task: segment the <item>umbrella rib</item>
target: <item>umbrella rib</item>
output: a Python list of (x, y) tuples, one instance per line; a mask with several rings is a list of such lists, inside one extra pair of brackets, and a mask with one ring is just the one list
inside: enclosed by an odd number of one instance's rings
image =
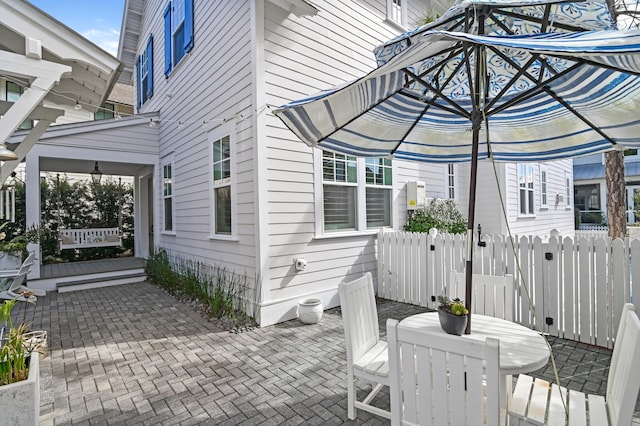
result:
[(391, 155), (394, 155), (397, 150), (406, 138), (408, 136), (418, 123), (422, 117), (427, 111), (429, 109), (430, 103), (428, 103), (423, 110), (405, 133), (399, 140), (397, 145), (391, 150)]
[(544, 86), (556, 80), (573, 71), (577, 68), (583, 64), (577, 63), (571, 67), (559, 73), (545, 81), (544, 83), (540, 82), (536, 82), (536, 85), (530, 89), (513, 98), (496, 108), (492, 110), (487, 112), (487, 115), (493, 115), (503, 111), (508, 108), (527, 99), (540, 93), (545, 90)]
[(606, 140), (613, 145), (618, 145), (612, 138), (607, 135), (568, 103), (547, 86), (543, 86), (543, 90), (552, 97), (559, 103), (587, 125)]
[(429, 105), (451, 113), (454, 115), (459, 116), (470, 119), (468, 112), (463, 109), (456, 104), (455, 105), (459, 108), (457, 109), (450, 108), (442, 104), (435, 103), (435, 99), (439, 97), (435, 96), (430, 100), (426, 99), (411, 92), (398, 92), (398, 94), (411, 98)]
[[(532, 16), (524, 15), (511, 11), (510, 11), (501, 8), (500, 12), (506, 16), (542, 25), (543, 23), (543, 18), (537, 18)], [(556, 22), (554, 25), (555, 28), (563, 29), (572, 32), (583, 32), (587, 29), (574, 26)]]
[[(433, 100), (430, 102), (421, 97), (415, 96), (415, 98), (431, 104), (431, 105), (440, 107), (449, 111), (457, 115), (464, 117), (469, 118), (468, 112), (466, 111), (456, 103), (448, 97), (444, 95), (440, 89), (435, 87), (431, 84), (409, 70), (405, 68), (402, 70), (417, 82), (421, 84), (431, 91), (435, 93), (444, 101), (448, 103), (454, 107), (453, 109), (446, 108), (440, 105), (433, 103)], [(403, 93), (407, 96), (413, 97), (407, 93)], [(451, 80), (448, 78), (447, 82)]]

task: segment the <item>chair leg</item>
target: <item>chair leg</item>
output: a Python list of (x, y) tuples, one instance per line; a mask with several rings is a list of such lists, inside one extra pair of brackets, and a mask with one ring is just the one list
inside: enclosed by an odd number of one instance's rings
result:
[(355, 399), (356, 401), (356, 383), (354, 375), (350, 371), (347, 374), (347, 386), (348, 408), (347, 406), (348, 412), (348, 418), (351, 420), (355, 420), (356, 418)]

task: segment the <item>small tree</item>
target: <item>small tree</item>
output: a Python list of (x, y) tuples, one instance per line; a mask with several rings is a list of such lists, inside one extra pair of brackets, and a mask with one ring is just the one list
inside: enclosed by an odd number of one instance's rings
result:
[(467, 220), (459, 209), (454, 200), (450, 199), (434, 199), (423, 209), (416, 210), (408, 219), (408, 223), (404, 228), (405, 231), (414, 232), (428, 232), (432, 227), (442, 232), (457, 234), (465, 233), (467, 229)]

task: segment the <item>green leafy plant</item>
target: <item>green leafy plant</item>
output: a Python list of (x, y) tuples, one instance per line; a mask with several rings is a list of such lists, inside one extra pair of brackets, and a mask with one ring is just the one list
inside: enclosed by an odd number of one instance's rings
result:
[[(0, 307), (0, 319), (3, 325), (0, 331), (0, 385), (5, 385), (28, 379), (29, 356), (31, 356), (33, 349), (26, 337), (29, 326), (23, 322), (15, 327), (11, 318), (11, 313), (16, 302), (16, 298), (12, 300), (6, 300)], [(29, 292), (24, 292), (23, 296), (28, 300), (30, 296)]]
[(412, 232), (429, 232), (432, 227), (442, 232), (446, 232), (454, 234), (461, 234), (466, 232), (467, 228), (467, 220), (457, 206), (454, 200), (450, 199), (432, 199), (426, 207), (415, 211), (409, 216), (408, 221), (404, 228), (405, 231)]
[(465, 306), (463, 301), (458, 298), (451, 300), (445, 295), (440, 295), (437, 297), (439, 305), (439, 309), (452, 314), (459, 316), (468, 314), (468, 311)]

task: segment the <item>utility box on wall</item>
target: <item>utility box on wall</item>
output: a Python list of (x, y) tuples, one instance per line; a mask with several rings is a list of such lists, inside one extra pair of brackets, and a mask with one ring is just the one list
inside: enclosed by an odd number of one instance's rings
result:
[(416, 181), (411, 181), (406, 183), (407, 210), (415, 210), (426, 207), (426, 191), (424, 182)]

